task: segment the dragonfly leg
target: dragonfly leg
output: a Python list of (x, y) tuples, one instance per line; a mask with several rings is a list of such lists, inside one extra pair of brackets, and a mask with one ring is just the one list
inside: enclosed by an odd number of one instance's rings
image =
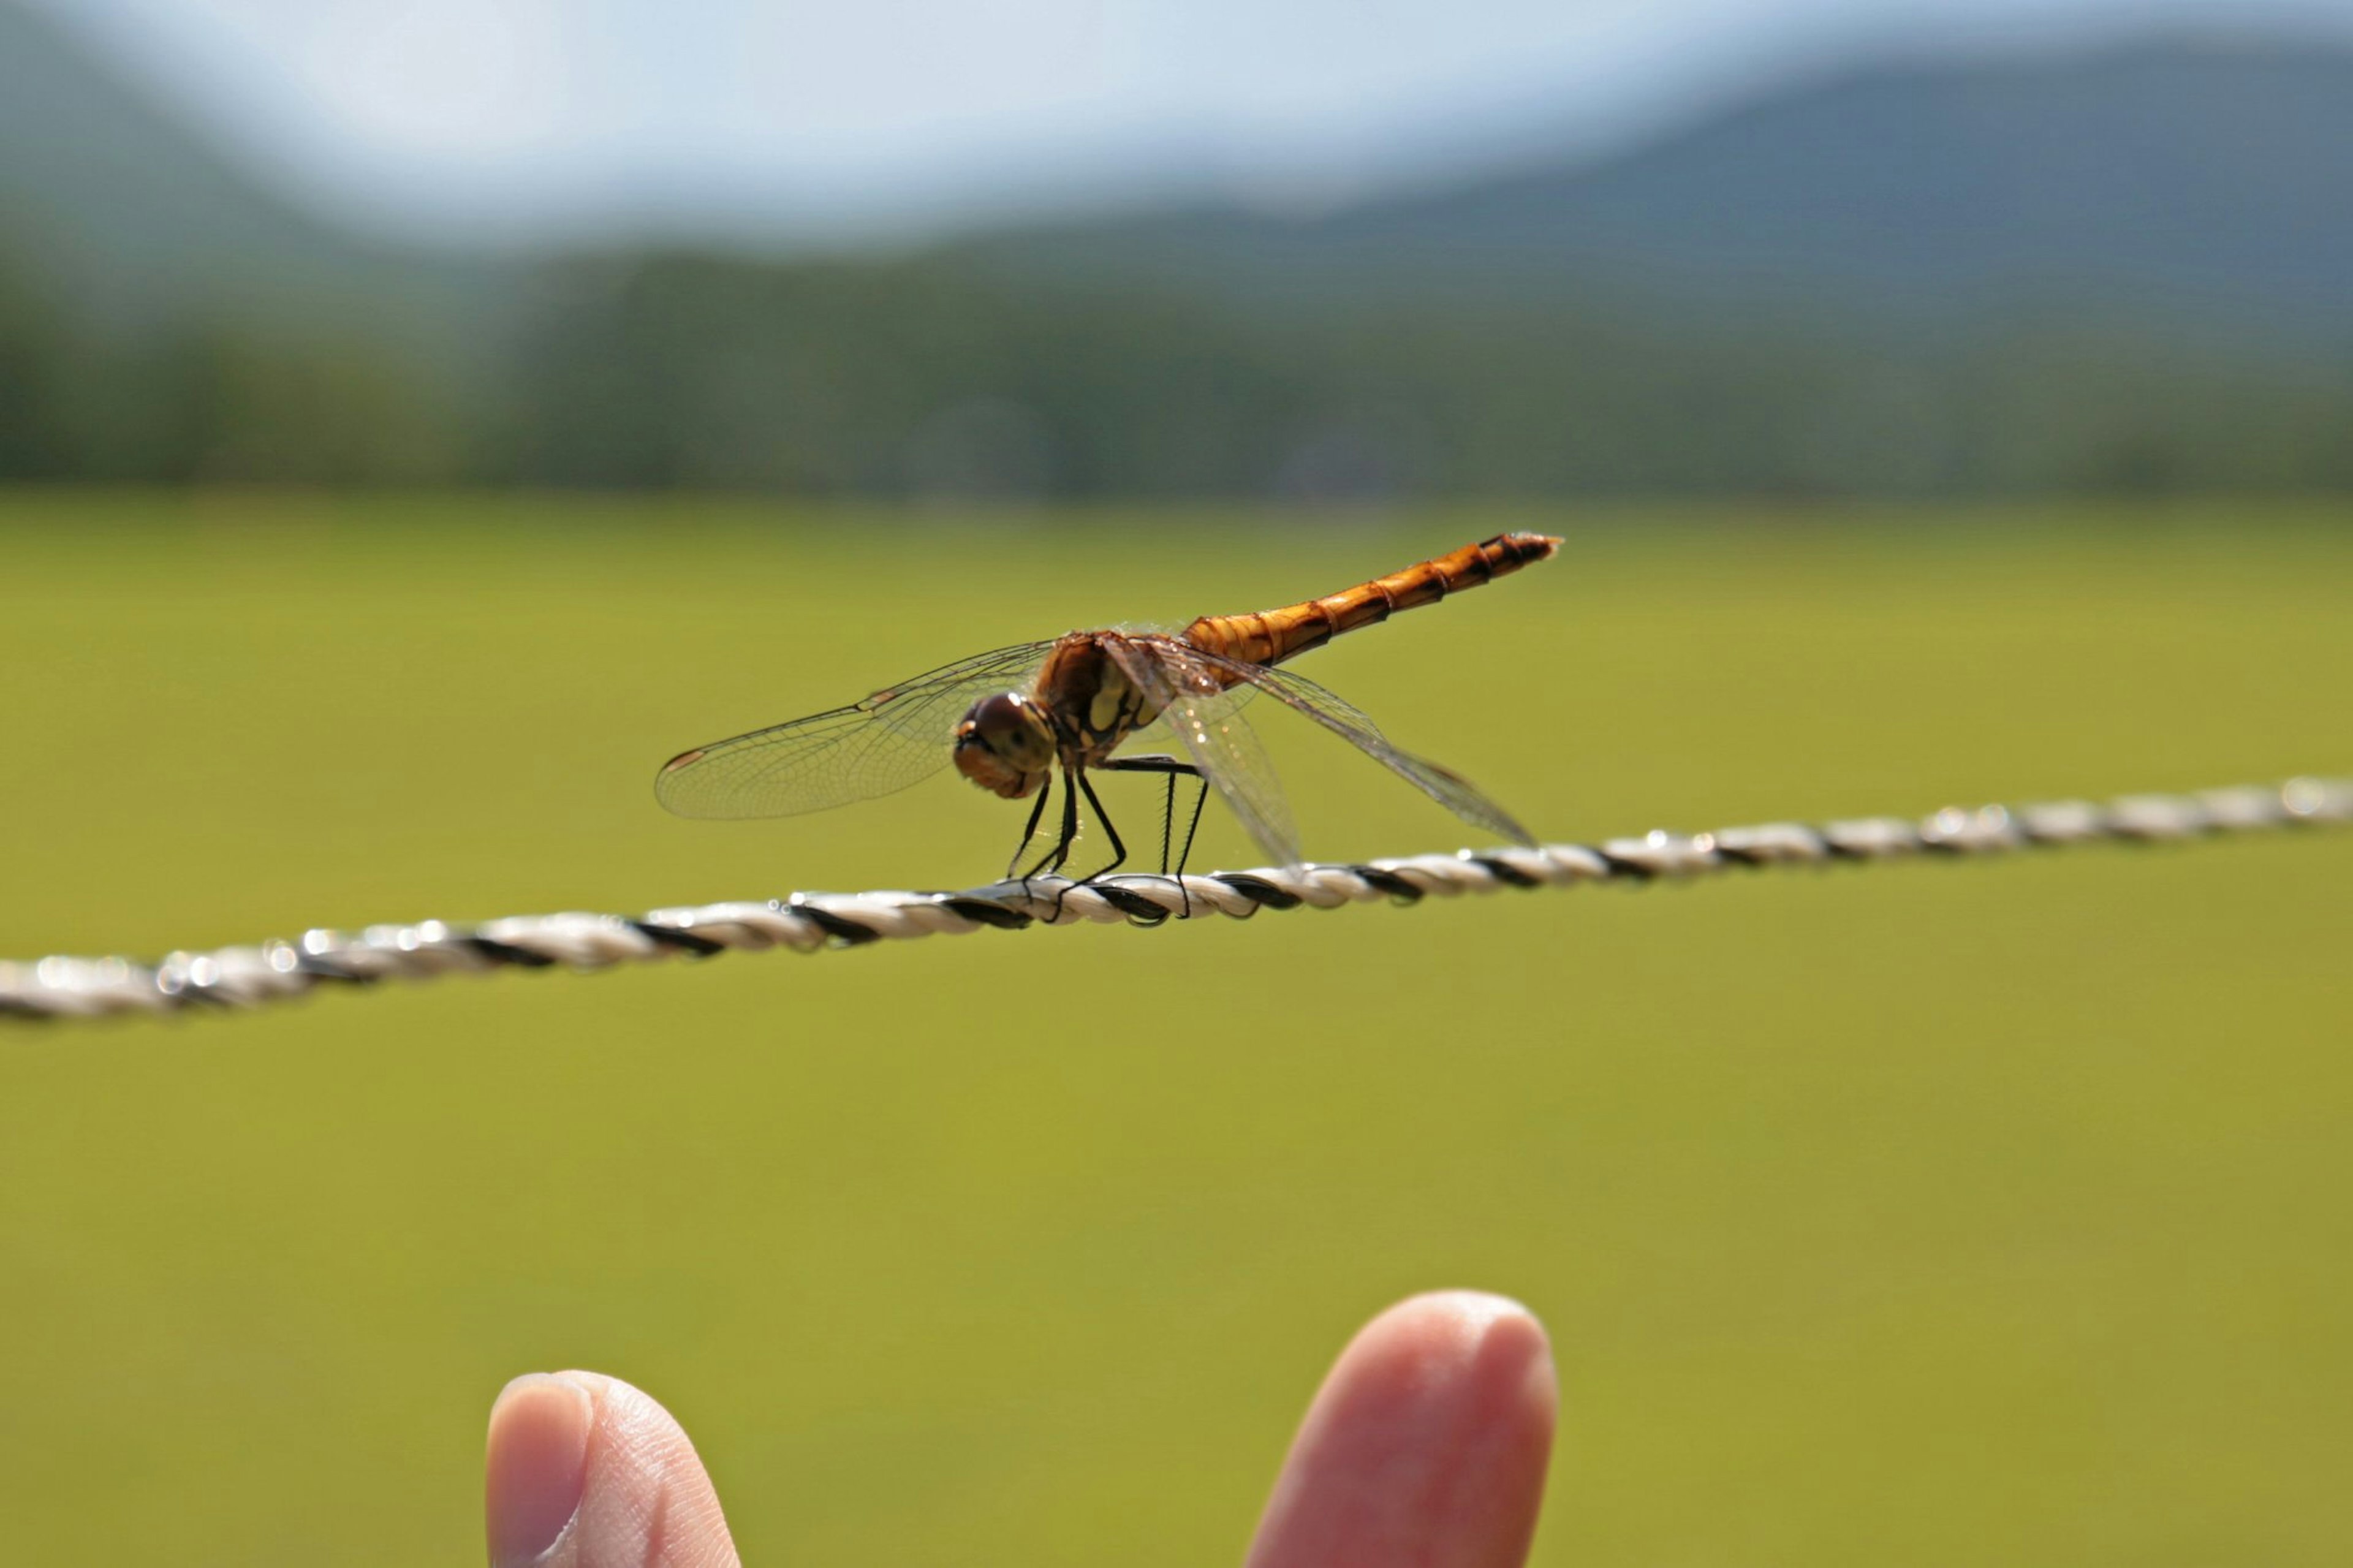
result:
[(1174, 873), (1183, 898), (1183, 916), (1189, 917), (1189, 891), (1185, 889), (1181, 879), (1206, 798), (1208, 780), (1198, 766), (1164, 754), (1150, 754), (1125, 758), (1116, 758), (1101, 764), (1106, 770), (1161, 773), (1166, 781), (1164, 806), (1161, 875), (1170, 877), (1170, 850), (1172, 847), (1175, 790), (1178, 776), (1194, 778), (1199, 787), (1183, 849), (1179, 852)]
[(1074, 848), (1081, 825), (1076, 785), (1082, 782), (1082, 775), (1074, 771), (1066, 770), (1064, 779), (1062, 824), (1050, 868), (1067, 877), (1066, 866)]
[[(1055, 848), (1021, 879), (1026, 884), (1029, 877), (1050, 871), (1061, 871), (1069, 859), (1078, 835), (1080, 824), (1077, 804), (1082, 793), (1113, 843), (1114, 859), (1083, 878), (1071, 879), (1064, 873), (1070, 886), (1082, 885), (1113, 870), (1125, 859), (1125, 848), (1091, 785), (1086, 783), (1082, 770), (1066, 768), (1064, 779), (1064, 805), (1061, 827)], [(1062, 900), (1069, 889), (1067, 886), (1058, 891), (1051, 918), (1059, 918)]]
[(1161, 753), (1111, 759), (1100, 765), (1103, 770), (1159, 773), (1165, 776), (1167, 785), (1164, 805), (1163, 852), (1161, 858), (1161, 875), (1169, 875), (1169, 852), (1172, 841), (1174, 796), (1176, 777), (1183, 775), (1201, 779), (1200, 770), (1192, 764)]
[(1160, 858), (1161, 875), (1169, 875), (1169, 856), (1173, 829), (1173, 813), (1176, 774), (1172, 772), (1164, 775), (1165, 782), (1162, 854)]
[(1128, 858), (1125, 846), (1083, 772), (1074, 772), (1071, 777), (1093, 811), (1110, 840), (1113, 857), (1108, 863), (1075, 880), (1080, 883), (1091, 882), (1115, 870)]
[(1050, 773), (1041, 786), (1027, 823), (1022, 838), (1018, 841), (1015, 854), (1008, 863), (1006, 880), (1020, 880), (1026, 882), (1028, 879), (1018, 874), (1023, 856), (1034, 837), (1047, 805), (1052, 794), (1052, 781)]
[[(1197, 773), (1198, 787), (1196, 800), (1188, 823), (1187, 834), (1178, 856), (1175, 875), (1182, 887), (1182, 879), (1206, 800), (1208, 784), (1207, 779), (1198, 777)], [(1174, 778), (1171, 774), (1171, 788), (1173, 795)], [(1186, 910), (1189, 915), (1189, 900)]]
[(1192, 769), (1197, 784), (1197, 794), (1182, 849), (1178, 853), (1173, 876), (1170, 870), (1168, 852), (1172, 835), (1175, 790), (1178, 773), (1173, 769), (1166, 773), (1167, 790), (1164, 804), (1164, 820), (1162, 875), (1172, 876), (1179, 889), (1183, 918), (1190, 918), (1189, 889), (1182, 880), (1205, 803), (1208, 784), (1197, 769)]
[[(1033, 878), (1060, 869), (1068, 860), (1078, 833), (1079, 822), (1077, 811), (1078, 791), (1074, 784), (1076, 775), (1065, 770), (1062, 820), (1055, 847), (1018, 879), (1025, 884)], [(1058, 898), (1056, 914), (1060, 913)]]

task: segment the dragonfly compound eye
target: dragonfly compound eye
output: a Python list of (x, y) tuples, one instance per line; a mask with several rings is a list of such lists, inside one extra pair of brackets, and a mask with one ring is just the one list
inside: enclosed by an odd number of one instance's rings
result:
[(972, 783), (1008, 799), (1027, 797), (1045, 782), (1056, 755), (1051, 729), (1034, 703), (1017, 693), (1000, 693), (976, 703), (955, 728), (954, 759), (958, 771)]

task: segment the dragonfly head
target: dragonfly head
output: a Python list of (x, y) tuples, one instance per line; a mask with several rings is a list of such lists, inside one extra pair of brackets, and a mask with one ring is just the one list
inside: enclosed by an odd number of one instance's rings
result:
[(1045, 783), (1057, 755), (1051, 725), (1038, 704), (1024, 695), (1008, 692), (986, 698), (969, 709), (955, 731), (954, 761), (959, 772), (976, 785), (1008, 799), (1025, 798)]

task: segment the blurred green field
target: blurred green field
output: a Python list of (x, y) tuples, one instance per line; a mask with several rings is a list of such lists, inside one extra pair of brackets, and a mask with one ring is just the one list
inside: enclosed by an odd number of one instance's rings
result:
[[(407, 1563), (478, 1561), (480, 1423), (507, 1376), (577, 1363), (637, 1381), (681, 1415), (711, 1462), (747, 1558), (763, 1563), (1195, 1564), (1236, 1561), (1303, 1402), (1348, 1331), (1397, 1296), (1461, 1283), (1520, 1296), (1554, 1331), (1567, 1404), (1540, 1563), (2339, 1563), (2353, 1554), (2353, 1004), (2347, 975), (2353, 833), (1604, 889), (1135, 931), (1095, 928), (338, 995), (254, 1018), (0, 1033), (0, 1555), (20, 1563)], [(1304, 667), (1558, 838), (2352, 772), (2353, 529), (2320, 510), (1408, 514), (1361, 524), (1208, 513), (987, 518), (579, 500), (372, 502), (207, 495), (0, 500), (0, 954), (162, 951), (343, 924), (987, 879), (1018, 813), (947, 778), (856, 812), (778, 824), (681, 824), (652, 805), (652, 767), (681, 747), (831, 704), (969, 651), (1080, 626), (1253, 608), (1332, 589), (1510, 525), (1567, 534), (1558, 563), (1335, 646)], [(1350, 755), (1267, 721), (1314, 854), (1329, 858), (1452, 847), (1456, 826)], [(1248, 863), (1240, 833), (1213, 819), (1199, 864)]]

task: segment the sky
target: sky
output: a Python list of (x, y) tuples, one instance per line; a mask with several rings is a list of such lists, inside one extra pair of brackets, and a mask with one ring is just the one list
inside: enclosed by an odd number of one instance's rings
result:
[(362, 222), (519, 245), (664, 227), (912, 237), (982, 216), (1211, 190), (1278, 207), (1310, 208), (1470, 163), (1609, 148), (1791, 76), (1885, 57), (2065, 47), (2165, 28), (2319, 28), (2353, 37), (2353, 0), (29, 0), (71, 26), (301, 195)]

